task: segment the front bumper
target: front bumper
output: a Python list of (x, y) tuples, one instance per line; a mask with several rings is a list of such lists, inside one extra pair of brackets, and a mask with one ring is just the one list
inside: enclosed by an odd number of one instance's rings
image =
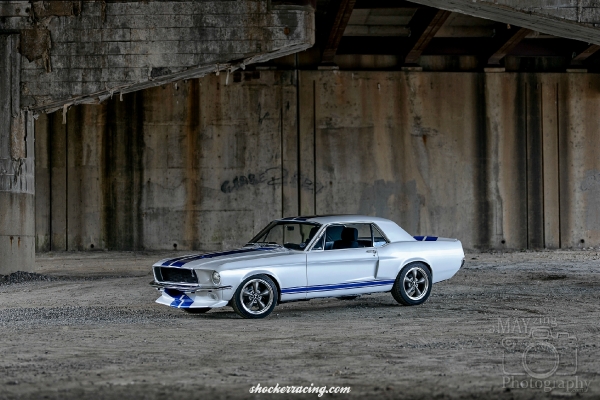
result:
[(209, 287), (197, 284), (176, 284), (162, 283), (153, 281), (149, 284), (161, 291), (161, 296), (155, 302), (177, 308), (216, 308), (226, 306), (229, 300), (223, 300), (223, 291), (231, 288), (231, 286), (219, 286)]
[(159, 290), (164, 289), (169, 289), (176, 290), (188, 293), (194, 293), (198, 291), (211, 290), (215, 290), (232, 289), (232, 286), (210, 286), (198, 284), (174, 283), (164, 283), (153, 281), (149, 284)]

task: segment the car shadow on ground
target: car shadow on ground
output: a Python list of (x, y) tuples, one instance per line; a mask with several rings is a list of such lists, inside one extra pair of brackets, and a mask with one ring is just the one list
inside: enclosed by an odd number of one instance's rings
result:
[[(323, 313), (335, 313), (345, 310), (349, 312), (353, 312), (357, 310), (384, 310), (396, 311), (400, 309), (409, 309), (409, 307), (398, 304), (381, 302), (381, 299), (373, 299), (373, 301), (357, 300), (330, 300), (325, 302), (317, 300), (310, 304), (300, 304), (306, 302), (295, 302), (285, 303), (282, 308), (276, 308), (269, 318), (276, 317), (294, 317), (305, 316), (312, 313), (319, 315)], [(229, 306), (218, 309), (214, 309), (204, 314), (195, 314), (183, 312), (189, 318), (224, 320), (229, 319), (237, 319), (241, 317), (234, 312)], [(426, 308), (428, 304), (424, 304), (418, 308)], [(307, 313), (302, 315), (299, 313)]]

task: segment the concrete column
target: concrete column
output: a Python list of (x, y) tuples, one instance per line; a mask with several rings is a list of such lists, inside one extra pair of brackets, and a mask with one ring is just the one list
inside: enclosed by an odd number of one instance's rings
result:
[(20, 109), (20, 55), (17, 50), (19, 35), (0, 35), (0, 274), (7, 274), (18, 270), (29, 271), (34, 269), (35, 249), (35, 210), (33, 120), (31, 116)]

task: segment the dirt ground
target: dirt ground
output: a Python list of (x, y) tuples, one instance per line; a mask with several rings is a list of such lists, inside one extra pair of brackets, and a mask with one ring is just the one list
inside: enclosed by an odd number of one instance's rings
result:
[[(434, 285), (431, 297), (423, 306), (407, 307), (398, 305), (389, 293), (364, 296), (356, 300), (323, 299), (280, 305), (268, 319), (254, 321), (242, 320), (228, 306), (202, 315), (192, 315), (154, 303), (159, 293), (148, 285), (151, 278), (151, 264), (166, 254), (152, 253), (72, 253), (37, 255), (37, 272), (52, 277), (51, 281), (0, 284), (0, 398), (99, 399), (132, 398), (163, 399), (276, 397), (281, 398), (320, 398), (317, 394), (256, 395), (249, 392), (254, 385), (351, 387), (349, 395), (325, 394), (322, 398), (457, 398), (520, 399), (568, 397), (600, 398), (600, 250), (467, 254), (467, 264), (452, 280)], [(544, 379), (527, 376), (524, 366), (535, 373), (544, 372), (544, 353), (522, 363), (522, 354), (507, 352), (502, 339), (517, 337), (526, 342), (534, 327), (549, 327), (552, 333), (568, 333), (571, 341), (564, 345), (553, 342), (562, 357), (555, 373)], [(563, 365), (565, 359), (576, 361)]]

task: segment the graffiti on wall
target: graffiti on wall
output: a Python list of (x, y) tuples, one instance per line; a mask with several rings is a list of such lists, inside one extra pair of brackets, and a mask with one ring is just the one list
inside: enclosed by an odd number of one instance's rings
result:
[(317, 194), (323, 190), (324, 186), (316, 180), (316, 182), (304, 175), (297, 173), (299, 172), (290, 173), (287, 169), (279, 167), (272, 167), (258, 173), (249, 173), (245, 175), (237, 176), (230, 180), (223, 181), (221, 185), (221, 191), (226, 194), (248, 187), (255, 186), (287, 186), (296, 187), (300, 186), (301, 190), (313, 191)]

